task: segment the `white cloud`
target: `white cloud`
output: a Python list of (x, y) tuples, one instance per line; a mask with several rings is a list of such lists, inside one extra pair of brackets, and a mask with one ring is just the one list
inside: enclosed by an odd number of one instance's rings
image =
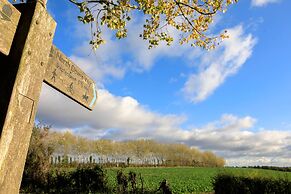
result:
[(243, 27), (244, 26), (240, 25), (228, 30), (230, 38), (225, 40), (220, 46), (217, 50), (207, 53), (202, 55), (202, 58), (200, 66), (200, 71), (197, 73), (191, 74), (185, 84), (182, 90), (186, 98), (195, 103), (205, 100), (209, 96), (222, 84), (223, 84), (227, 77), (237, 73), (237, 72), (250, 56), (251, 56), (253, 48), (257, 40), (250, 34), (246, 35), (244, 33)]
[(252, 0), (252, 5), (255, 6), (259, 7), (264, 6), (271, 3), (276, 3), (280, 1), (281, 0)]
[(90, 128), (96, 131), (104, 129), (118, 129), (123, 131), (123, 133), (128, 133), (128, 138), (135, 134), (141, 134), (141, 130), (146, 136), (146, 133), (150, 133), (157, 128), (163, 129), (176, 127), (185, 120), (184, 116), (170, 115), (162, 115), (153, 112), (138, 103), (138, 101), (129, 96), (125, 97), (115, 96), (103, 89), (98, 90), (98, 102), (92, 112), (89, 111), (55, 91), (48, 86), (44, 85), (41, 97), (38, 114), (38, 118), (48, 123), (52, 123), (57, 128)]

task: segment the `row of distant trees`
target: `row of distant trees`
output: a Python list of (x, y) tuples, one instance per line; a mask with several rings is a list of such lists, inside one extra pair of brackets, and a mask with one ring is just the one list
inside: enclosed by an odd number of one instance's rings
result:
[[(42, 164), (35, 163), (36, 166), (41, 165), (45, 168), (49, 168), (49, 160), (53, 153), (61, 153), (64, 155), (73, 154), (77, 155), (88, 154), (94, 154), (106, 156), (124, 156), (132, 158), (139, 158), (142, 160), (155, 157), (162, 161), (158, 165), (169, 166), (198, 166), (219, 167), (224, 166), (225, 162), (223, 158), (216, 155), (212, 152), (208, 151), (203, 152), (195, 148), (191, 148), (184, 144), (171, 144), (159, 143), (153, 140), (139, 140), (125, 141), (99, 140), (91, 140), (83, 137), (77, 136), (68, 131), (66, 132), (55, 132), (51, 131), (49, 126), (45, 126), (35, 126), (33, 132), (28, 154), (28, 160), (37, 161)], [(36, 160), (33, 158), (41, 158), (41, 160)]]
[(273, 170), (287, 172), (291, 172), (291, 167), (286, 167), (270, 166), (246, 166), (248, 167), (244, 166), (241, 168), (255, 168), (260, 169)]
[(217, 167), (224, 166), (225, 160), (222, 158), (209, 151), (203, 152), (195, 148), (190, 148), (189, 146), (182, 144), (171, 144), (159, 143), (153, 140), (147, 140), (143, 139), (141, 140), (121, 141), (103, 140), (105, 139), (97, 140), (91, 140), (83, 137), (77, 136), (68, 131), (63, 133), (59, 132), (49, 132), (46, 141), (53, 145), (55, 152), (59, 153), (63, 153), (64, 155), (71, 154), (94, 154), (112, 156), (125, 156), (137, 158), (144, 159), (148, 157), (155, 157), (160, 159), (164, 162), (160, 165), (173, 166), (213, 166)]

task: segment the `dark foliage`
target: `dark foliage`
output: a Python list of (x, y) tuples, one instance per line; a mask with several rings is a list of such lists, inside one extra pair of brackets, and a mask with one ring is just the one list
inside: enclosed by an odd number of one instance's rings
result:
[(247, 167), (243, 167), (246, 168), (253, 168), (260, 169), (273, 170), (285, 172), (291, 172), (291, 167), (284, 167), (270, 166), (249, 166)]
[(28, 193), (108, 193), (109, 191), (107, 184), (106, 174), (102, 168), (98, 166), (88, 166), (82, 165), (75, 170), (70, 172), (66, 171), (60, 171), (58, 170), (54, 171), (50, 171), (47, 176), (45, 182), (38, 183), (37, 181), (30, 178), (23, 180), (21, 187), (21, 192)]
[(163, 194), (172, 194), (172, 192), (167, 181), (164, 179), (160, 184), (160, 186), (158, 190), (158, 191), (162, 191)]
[(117, 173), (117, 188), (118, 186), (117, 191), (119, 193), (126, 193), (127, 191), (128, 183), (128, 179), (126, 175), (120, 170)]
[(71, 178), (74, 182), (73, 186), (78, 193), (93, 193), (98, 191), (99, 192), (106, 192), (107, 190), (107, 182), (106, 175), (104, 171), (101, 167), (97, 166), (93, 167), (83, 167), (81, 166), (71, 173)]
[(213, 184), (214, 185), (214, 189), (216, 194), (291, 194), (291, 182), (287, 179), (271, 179), (256, 177), (242, 177), (230, 175), (223, 174), (219, 174), (221, 175), (216, 176)]
[(133, 192), (136, 192), (137, 190), (137, 180), (136, 176), (137, 176), (135, 172), (130, 171), (129, 174), (128, 179), (131, 184), (131, 188)]

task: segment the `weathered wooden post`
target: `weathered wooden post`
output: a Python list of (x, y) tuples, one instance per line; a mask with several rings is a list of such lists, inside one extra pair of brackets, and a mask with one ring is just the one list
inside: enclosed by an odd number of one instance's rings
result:
[(6, 115), (3, 124), (0, 142), (0, 194), (11, 194), (19, 192), (20, 185), (26, 157), (28, 149), (33, 126), (42, 84), (48, 60), (54, 34), (56, 23), (40, 2), (24, 4), (17, 6), (22, 15), (19, 22), (12, 47), (9, 55), (5, 61), (1, 56), (1, 73), (0, 82), (9, 82), (8, 85), (1, 84), (1, 98), (3, 93), (11, 93), (10, 98), (5, 94), (7, 103), (6, 114), (1, 110), (2, 116)]
[[(16, 5), (17, 10), (6, 0), (0, 0), (0, 131), (0, 194), (11, 194), (19, 192), (20, 185), (33, 126), (43, 80), (47, 83), (85, 107), (91, 110), (96, 102), (96, 94), (94, 81), (85, 74), (52, 44), (56, 23), (53, 19), (47, 12), (45, 8), (46, 0), (41, 0), (34, 2), (29, 0), (29, 3)], [(18, 19), (21, 12), (21, 17), (17, 27)]]

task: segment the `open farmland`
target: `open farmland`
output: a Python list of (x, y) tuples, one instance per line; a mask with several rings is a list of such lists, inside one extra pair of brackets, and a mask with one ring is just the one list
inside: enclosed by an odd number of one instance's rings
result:
[[(235, 168), (202, 168), (180, 167), (175, 168), (125, 168), (122, 170), (126, 173), (132, 171), (138, 174), (140, 173), (144, 181), (144, 188), (147, 190), (155, 190), (159, 187), (159, 183), (165, 178), (169, 183), (171, 188), (174, 193), (206, 193), (213, 192), (212, 179), (219, 173), (230, 173), (236, 175), (255, 177), (261, 177), (279, 179), (287, 179), (291, 181), (291, 173), (282, 172), (270, 170), (255, 169)], [(119, 168), (111, 168), (107, 170), (109, 184), (114, 188), (116, 187), (116, 174)], [(139, 186), (140, 188), (140, 180), (138, 180)]]

